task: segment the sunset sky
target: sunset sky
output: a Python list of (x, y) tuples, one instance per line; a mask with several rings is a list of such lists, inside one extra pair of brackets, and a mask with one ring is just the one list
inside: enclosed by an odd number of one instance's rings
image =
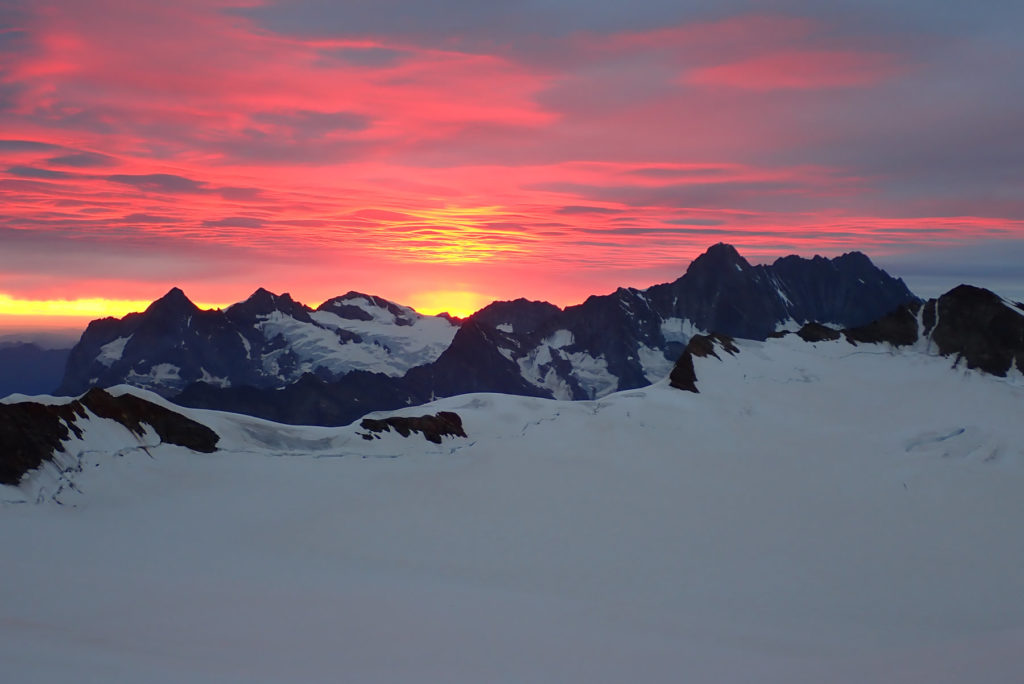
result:
[(1024, 299), (1024, 2), (924, 0), (757, 1), (455, 0), (120, 0), (0, 0), (0, 331), (136, 310), (177, 284), (203, 306), (229, 305), (262, 286), (312, 305), (352, 289), (376, 294), (428, 312), (468, 313), (491, 300), (523, 296), (568, 306), (594, 293), (673, 280), (710, 244), (726, 240), (755, 262), (791, 253), (835, 255), (859, 248), (925, 296), (967, 280)]

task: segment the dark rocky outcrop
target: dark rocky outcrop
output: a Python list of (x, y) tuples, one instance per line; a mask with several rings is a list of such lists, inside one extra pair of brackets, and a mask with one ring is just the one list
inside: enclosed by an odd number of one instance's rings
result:
[(908, 346), (923, 338), (933, 343), (940, 356), (954, 357), (954, 364), (964, 363), (968, 368), (980, 370), (998, 376), (1005, 376), (1016, 362), (1017, 369), (1024, 369), (1024, 309), (1015, 303), (1008, 302), (989, 290), (968, 285), (961, 285), (935, 299), (903, 306), (867, 325), (843, 331), (844, 336), (853, 343), (886, 343), (896, 346)]
[(122, 425), (137, 436), (142, 436), (147, 425), (155, 431), (162, 442), (182, 446), (204, 454), (214, 452), (220, 437), (208, 427), (162, 406), (128, 394), (116, 397), (102, 390), (94, 388), (78, 399), (62, 405), (47, 405), (31, 402), (0, 404), (0, 444), (4, 448), (0, 452), (0, 484), (17, 485), (25, 473), (52, 459), (71, 436), (82, 437), (83, 433), (79, 422), (89, 419), (90, 412), (98, 418), (112, 420)]
[(669, 382), (671, 387), (695, 393), (700, 393), (696, 386), (697, 378), (693, 362), (694, 357), (704, 358), (710, 356), (721, 359), (716, 351), (716, 347), (733, 356), (740, 351), (732, 338), (724, 335), (713, 333), (709, 335), (694, 335), (689, 342), (670, 373)]
[(852, 343), (866, 343), (871, 344), (886, 343), (899, 347), (914, 344), (919, 338), (917, 313), (920, 311), (922, 304), (916, 302), (897, 309), (868, 324), (843, 330), (842, 335)]
[(388, 417), (379, 419), (367, 418), (360, 421), (360, 427), (368, 432), (362, 434), (363, 438), (368, 440), (373, 439), (376, 433), (387, 432), (393, 429), (403, 437), (407, 437), (413, 432), (419, 432), (429, 441), (440, 445), (443, 436), (460, 437), (467, 437), (463, 427), (461, 417), (453, 412), (443, 411), (433, 415), (426, 415), (418, 417)]
[(141, 436), (145, 431), (144, 425), (151, 427), (163, 443), (178, 445), (202, 453), (214, 453), (220, 437), (209, 427), (162, 406), (130, 394), (114, 396), (101, 389), (93, 388), (79, 399), (80, 403), (99, 417), (115, 421), (123, 425), (136, 435)]
[(25, 473), (40, 466), (44, 462), (52, 459), (55, 452), (62, 449), (63, 442), (71, 438), (72, 432), (79, 438), (82, 434), (75, 421), (87, 415), (83, 406), (77, 402), (56, 406), (25, 402), (13, 404), (0, 404), (0, 483), (7, 485), (17, 485)]
[(796, 334), (806, 342), (812, 342), (833, 341), (838, 340), (841, 336), (841, 332), (829, 327), (816, 322), (810, 322), (801, 327)]
[(1024, 371), (1024, 311), (988, 290), (967, 285), (960, 285), (938, 298), (934, 306), (935, 323), (930, 335), (940, 354), (955, 357), (957, 362), (964, 361), (968, 368), (975, 368), (999, 376), (1005, 376), (1015, 362), (1018, 369)]

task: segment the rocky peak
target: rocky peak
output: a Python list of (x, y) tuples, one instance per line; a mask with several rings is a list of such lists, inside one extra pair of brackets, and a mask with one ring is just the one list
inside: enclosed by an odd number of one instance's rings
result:
[(693, 274), (694, 276), (711, 275), (722, 275), (745, 271), (751, 268), (750, 263), (740, 255), (734, 246), (726, 243), (717, 243), (709, 248), (692, 262), (687, 270), (687, 275)]
[(308, 321), (308, 307), (292, 299), (289, 293), (278, 295), (260, 287), (243, 302), (235, 304), (228, 308), (227, 313), (233, 318), (251, 319), (260, 316), (265, 316), (275, 311), (281, 312), (303, 321)]
[(145, 312), (147, 315), (168, 316), (173, 316), (190, 315), (199, 311), (198, 307), (189, 299), (179, 287), (174, 287), (162, 297), (152, 302)]
[(1016, 362), (1018, 369), (1024, 371), (1024, 313), (989, 290), (968, 285), (960, 285), (926, 305), (926, 317), (935, 321), (931, 336), (942, 355), (955, 354), (966, 361), (968, 368), (977, 368), (994, 375), (1005, 376)]
[(561, 309), (551, 303), (540, 301), (533, 301), (522, 298), (514, 300), (493, 302), (475, 313), (467, 319), (494, 327), (504, 324), (511, 325), (514, 331), (519, 334), (526, 334), (539, 329), (548, 321), (562, 313)]

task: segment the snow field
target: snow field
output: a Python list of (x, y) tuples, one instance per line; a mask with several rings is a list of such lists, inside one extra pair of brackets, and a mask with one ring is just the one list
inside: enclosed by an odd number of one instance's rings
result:
[[(740, 355), (695, 360), (700, 395), (670, 389), (665, 382), (586, 403), (481, 394), (455, 397), (393, 413), (415, 415), (453, 409), (462, 416), (469, 437), (432, 445), (418, 436), (363, 440), (359, 428), (297, 428), (207, 411), (181, 410), (221, 433), (223, 451), (207, 456), (168, 446), (124, 450), (123, 435), (86, 433), (89, 452), (64, 505), (5, 504), (0, 510), (0, 526), (7, 550), (0, 586), (0, 670), (9, 681), (148, 682), (623, 682), (1007, 682), (1019, 677), (1024, 634), (1024, 496), (1024, 430), (1019, 419), (1024, 389), (1017, 383), (950, 368), (950, 360), (878, 347), (785, 340), (740, 344)], [(0, 489), (0, 499), (11, 501), (38, 485), (31, 480), (19, 490)]]

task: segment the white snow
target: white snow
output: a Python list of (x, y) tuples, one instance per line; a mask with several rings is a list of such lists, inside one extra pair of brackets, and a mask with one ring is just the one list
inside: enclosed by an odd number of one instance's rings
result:
[(147, 373), (139, 373), (133, 369), (129, 371), (126, 379), (131, 383), (139, 387), (143, 388), (175, 386), (181, 383), (180, 368), (170, 363), (154, 364)]
[[(207, 456), (133, 436), (108, 421), (93, 421), (64, 458), (82, 464), (60, 496), (65, 505), (0, 505), (5, 554), (0, 587), (0, 671), (6, 681), (144, 682), (589, 682), (777, 683), (996, 684), (1018, 681), (1024, 638), (1024, 436), (1022, 383), (949, 367), (949, 359), (844, 342), (810, 345), (791, 338), (740, 343), (739, 355), (694, 359), (700, 394), (677, 391), (662, 383), (584, 403), (481, 394), (460, 396), (396, 412), (410, 416), (450, 409), (462, 415), (469, 439), (446, 438), (440, 446), (390, 433), (366, 442), (359, 427), (301, 428), (209, 411), (180, 409), (222, 433), (223, 451)], [(0, 501), (33, 500), (59, 476), (37, 472), (20, 488), (0, 487)], [(156, 402), (168, 402), (137, 389), (120, 387)]]
[(602, 356), (595, 357), (585, 352), (564, 353), (573, 366), (572, 374), (583, 388), (588, 391), (592, 398), (599, 398), (618, 390), (618, 377), (613, 375), (609, 372), (606, 359)]
[(774, 332), (778, 333), (785, 332), (796, 332), (802, 327), (801, 323), (791, 317), (787, 319), (776, 323)]
[(571, 399), (573, 395), (568, 379), (559, 375), (553, 364), (556, 357), (567, 360), (572, 366), (571, 375), (582, 388), (587, 391), (591, 398), (598, 398), (615, 391), (618, 387), (618, 378), (608, 371), (607, 362), (602, 356), (595, 357), (585, 351), (569, 352), (565, 348), (573, 344), (574, 337), (571, 331), (563, 329), (554, 332), (539, 345), (517, 360), (523, 378), (534, 385), (549, 390), (556, 399)]
[(60, 397), (49, 395), (27, 395), (20, 393), (13, 393), (4, 397), (0, 397), (0, 404), (9, 404), (20, 403), (28, 401), (46, 405), (63, 405), (73, 400), (69, 397)]
[(698, 328), (688, 319), (684, 319), (677, 317), (673, 317), (662, 320), (660, 327), (662, 334), (667, 342), (674, 342), (687, 343), (692, 336), (696, 334), (702, 334), (705, 332)]
[(131, 338), (129, 335), (128, 337), (121, 337), (113, 341), (102, 346), (96, 360), (105, 366), (109, 367), (115, 362), (121, 360), (126, 345)]
[(667, 359), (662, 351), (657, 349), (653, 349), (640, 343), (637, 350), (637, 355), (645, 376), (649, 382), (654, 383), (668, 376), (674, 366), (674, 362)]
[(572, 332), (566, 329), (561, 329), (556, 331), (545, 340), (545, 344), (554, 349), (561, 349), (573, 344), (574, 340), (574, 336)]
[(509, 323), (501, 323), (496, 326), (496, 329), (502, 332), (509, 333), (514, 333), (514, 327)]
[[(336, 337), (329, 353), (334, 356), (324, 356), (317, 361), (335, 372), (346, 372), (357, 369), (368, 370), (394, 376), (400, 376), (413, 367), (435, 361), (451, 343), (458, 328), (447, 319), (435, 316), (421, 316), (410, 309), (408, 317), (414, 324), (401, 326), (394, 324), (394, 315), (383, 309), (371, 306), (368, 310), (379, 312), (379, 317), (386, 320), (361, 321), (346, 319), (326, 311), (319, 311), (309, 314), (316, 323), (332, 330), (346, 330), (359, 336), (364, 342), (340, 344)], [(361, 298), (346, 301), (350, 304), (367, 301)]]
[(252, 355), (251, 343), (239, 332), (238, 335), (245, 350), (246, 358), (251, 359)]
[(200, 381), (205, 383), (223, 388), (231, 387), (230, 379), (225, 377), (212, 375), (206, 368), (202, 368), (202, 373)]
[(1018, 303), (1012, 300), (1008, 299), (1004, 297), (1000, 297), (1003, 304), (1008, 308), (1015, 313), (1019, 315), (1024, 314), (1024, 311)]

